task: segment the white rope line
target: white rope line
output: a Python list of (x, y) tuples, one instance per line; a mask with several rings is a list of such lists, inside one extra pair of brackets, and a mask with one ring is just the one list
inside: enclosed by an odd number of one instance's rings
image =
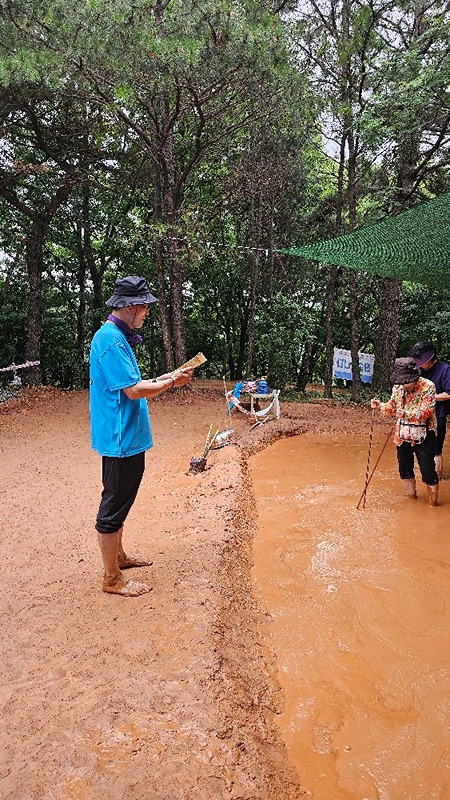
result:
[(12, 371), (14, 372), (17, 370), (34, 366), (40, 365), (40, 361), (28, 361), (22, 364), (18, 365), (17, 365), (13, 363), (9, 366), (8, 367), (0, 368), (0, 372)]

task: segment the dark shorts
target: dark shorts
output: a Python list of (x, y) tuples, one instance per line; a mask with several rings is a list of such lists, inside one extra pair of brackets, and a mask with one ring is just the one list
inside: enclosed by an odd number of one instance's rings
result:
[(414, 446), (404, 441), (401, 446), (397, 446), (397, 457), (400, 477), (403, 479), (410, 479), (414, 478), (414, 455), (416, 456), (423, 482), (428, 485), (435, 485), (439, 482), (435, 466), (434, 458), (435, 454), (436, 438), (434, 431), (428, 431), (425, 441), (421, 444)]
[(136, 497), (141, 482), (145, 467), (145, 452), (133, 456), (122, 458), (102, 456), (102, 474), (103, 490), (95, 527), (99, 533), (116, 533), (123, 525)]
[(437, 417), (437, 428), (435, 448), (435, 455), (441, 455), (442, 453), (443, 447), (446, 434), (446, 429), (447, 417)]

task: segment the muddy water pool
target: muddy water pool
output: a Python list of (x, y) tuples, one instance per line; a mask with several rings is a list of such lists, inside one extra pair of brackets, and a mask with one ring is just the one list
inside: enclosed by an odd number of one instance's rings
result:
[[(363, 488), (367, 461), (367, 442), (355, 437), (307, 435), (282, 440), (251, 458), (250, 465), (257, 510), (252, 579), (258, 602), (268, 611), (264, 631), (267, 652), (275, 657), (276, 677), (284, 692), (283, 713), (277, 718), (291, 760), (297, 768), (305, 796), (317, 800), (448, 800), (450, 796), (450, 478), (441, 482), (439, 507), (428, 507), (425, 487), (418, 481), (419, 500), (406, 499), (397, 471), (394, 444), (390, 441), (370, 484), (365, 509), (355, 509)], [(372, 464), (377, 458), (386, 437), (374, 438)]]

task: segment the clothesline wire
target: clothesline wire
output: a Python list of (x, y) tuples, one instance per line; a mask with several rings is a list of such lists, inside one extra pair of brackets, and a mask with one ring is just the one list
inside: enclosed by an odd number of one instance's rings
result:
[[(186, 237), (168, 237), (169, 241), (188, 242), (193, 244), (195, 243), (204, 245), (208, 248), (212, 246), (232, 248), (228, 243), (199, 240), (193, 240)], [(263, 252), (268, 257), (269, 253), (281, 253), (283, 250), (276, 248), (253, 247), (241, 245), (234, 245), (233, 249), (256, 252)]]

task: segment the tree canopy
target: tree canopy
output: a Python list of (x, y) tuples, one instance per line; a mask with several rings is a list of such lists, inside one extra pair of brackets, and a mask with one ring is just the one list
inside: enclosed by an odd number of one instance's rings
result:
[[(0, 222), (2, 259), (0, 269), (0, 364), (39, 359), (42, 368), (29, 372), (28, 379), (66, 386), (85, 386), (90, 338), (105, 317), (104, 302), (117, 275), (141, 274), (148, 278), (159, 302), (138, 357), (149, 374), (171, 369), (201, 348), (207, 357), (206, 374), (232, 378), (269, 373), (272, 385), (293, 385), (302, 390), (310, 379), (322, 381), (331, 394), (330, 355), (334, 346), (377, 353), (379, 386), (385, 383), (393, 356), (424, 336), (424, 295), (419, 283), (434, 283), (436, 293), (426, 295), (425, 317), (434, 315), (433, 333), (445, 355), (450, 354), (449, 335), (440, 330), (439, 298), (445, 294), (439, 264), (444, 263), (448, 223), (444, 213), (437, 216), (432, 238), (420, 223), (402, 223), (423, 208), (439, 208), (448, 184), (449, 126), (450, 12), (432, 0), (359, 0), (293, 1), (175, 0), (82, 0), (73, 8), (58, 0), (0, 0)], [(386, 237), (376, 243), (375, 231), (387, 231)], [(439, 258), (434, 263), (428, 251), (432, 245)], [(417, 296), (417, 327), (412, 323)], [(347, 254), (359, 247), (355, 260)]]

